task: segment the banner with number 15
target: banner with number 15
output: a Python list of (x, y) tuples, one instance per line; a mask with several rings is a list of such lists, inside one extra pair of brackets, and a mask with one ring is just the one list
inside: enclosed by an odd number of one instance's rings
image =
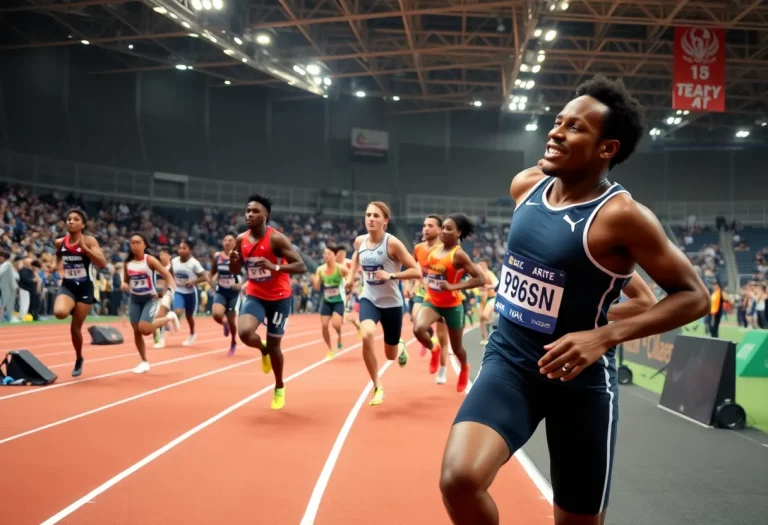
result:
[(699, 27), (675, 27), (673, 86), (673, 109), (706, 112), (725, 112), (725, 45), (725, 29), (719, 29)]

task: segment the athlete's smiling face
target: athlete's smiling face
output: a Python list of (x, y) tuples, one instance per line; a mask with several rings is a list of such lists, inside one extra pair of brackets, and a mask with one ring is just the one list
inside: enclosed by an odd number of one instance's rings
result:
[(130, 239), (130, 248), (134, 258), (139, 258), (143, 257), (146, 248), (146, 244), (141, 236), (137, 235), (133, 235)]
[(85, 226), (83, 219), (79, 213), (73, 212), (68, 215), (66, 223), (68, 232), (71, 233), (79, 232), (83, 230)]
[(429, 217), (424, 220), (422, 231), (422, 239), (425, 241), (430, 241), (438, 237), (440, 233), (440, 227), (436, 219)]
[(440, 241), (447, 247), (453, 246), (457, 244), (460, 236), (460, 232), (457, 225), (455, 221), (451, 219), (444, 220), (442, 228), (440, 232)]
[(260, 227), (267, 220), (268, 216), (266, 208), (257, 202), (252, 201), (247, 204), (245, 215), (245, 221), (248, 226), (252, 228), (255, 227)]
[(222, 242), (222, 246), (224, 251), (229, 252), (234, 249), (236, 242), (235, 237), (231, 235), (226, 235), (223, 240)]
[(329, 265), (330, 264), (335, 261), (335, 255), (333, 251), (326, 247), (323, 253), (323, 257), (324, 263)]
[(565, 178), (581, 178), (583, 174), (606, 169), (610, 160), (618, 150), (619, 142), (602, 138), (604, 119), (609, 115), (609, 108), (594, 98), (587, 96), (581, 96), (569, 102), (555, 119), (554, 126), (549, 132), (544, 156), (538, 163), (539, 168), (547, 175)]
[(374, 232), (383, 231), (385, 226), (388, 222), (382, 210), (378, 206), (370, 205), (366, 208), (365, 219), (366, 227), (368, 232)]

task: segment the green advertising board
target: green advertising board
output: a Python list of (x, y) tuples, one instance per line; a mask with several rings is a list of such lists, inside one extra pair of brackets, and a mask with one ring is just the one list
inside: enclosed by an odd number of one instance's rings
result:
[(768, 377), (768, 331), (764, 330), (751, 330), (746, 332), (742, 340), (737, 346), (736, 361), (736, 368), (737, 376), (742, 377)]

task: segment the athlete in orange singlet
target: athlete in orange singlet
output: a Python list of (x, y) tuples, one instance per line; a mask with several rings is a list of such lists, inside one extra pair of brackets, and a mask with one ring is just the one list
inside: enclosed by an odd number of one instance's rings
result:
[[(457, 386), (458, 393), (464, 391), (468, 383), (469, 375), (469, 366), (463, 344), (464, 319), (462, 298), (459, 290), (475, 288), (485, 285), (485, 279), (479, 267), (472, 262), (468, 255), (461, 247), (459, 242), (472, 234), (475, 228), (472, 223), (464, 214), (452, 214), (445, 218), (440, 235), (442, 246), (435, 247), (428, 255), (426, 265), (428, 273), (427, 278), (427, 293), (422, 307), (419, 312), (414, 325), (414, 334), (423, 345), (431, 350), (436, 342), (436, 338), (430, 338), (428, 327), (442, 318), (447, 326), (453, 352), (462, 364)], [(471, 278), (462, 281), (465, 271)]]
[[(441, 245), (439, 237), (443, 221), (439, 215), (429, 215), (424, 219), (422, 231), (423, 242), (415, 246), (413, 255), (420, 267), (423, 278), (419, 280), (414, 280), (410, 289), (406, 288), (406, 296), (413, 296), (413, 307), (411, 313), (414, 323), (422, 306), (426, 294), (427, 268), (427, 258), (431, 250)], [(446, 361), (449, 337), (446, 325), (442, 320), (438, 320), (435, 327), (436, 328), (438, 344), (432, 348), (429, 371), (431, 375), (437, 373), (436, 384), (442, 384), (447, 382)], [(431, 338), (433, 334), (431, 326), (428, 331)], [(426, 347), (422, 346), (422, 356), (426, 351)]]

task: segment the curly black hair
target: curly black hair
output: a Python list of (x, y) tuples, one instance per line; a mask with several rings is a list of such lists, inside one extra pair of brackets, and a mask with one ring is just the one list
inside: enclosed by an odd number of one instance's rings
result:
[(266, 210), (268, 216), (271, 216), (272, 201), (268, 197), (258, 194), (253, 194), (248, 197), (247, 203), (256, 202), (262, 205)]
[(644, 133), (646, 127), (645, 110), (638, 100), (631, 95), (620, 79), (611, 80), (602, 75), (598, 75), (576, 87), (576, 97), (589, 96), (599, 101), (609, 108), (609, 112), (604, 122), (602, 138), (616, 140), (620, 143), (619, 150), (611, 160), (609, 166), (609, 170), (626, 160), (634, 151)]
[(455, 213), (449, 215), (445, 217), (445, 220), (450, 219), (454, 221), (460, 233), (459, 237), (460, 241), (462, 241), (467, 238), (471, 236), (474, 232), (474, 225), (467, 215), (459, 213)]

